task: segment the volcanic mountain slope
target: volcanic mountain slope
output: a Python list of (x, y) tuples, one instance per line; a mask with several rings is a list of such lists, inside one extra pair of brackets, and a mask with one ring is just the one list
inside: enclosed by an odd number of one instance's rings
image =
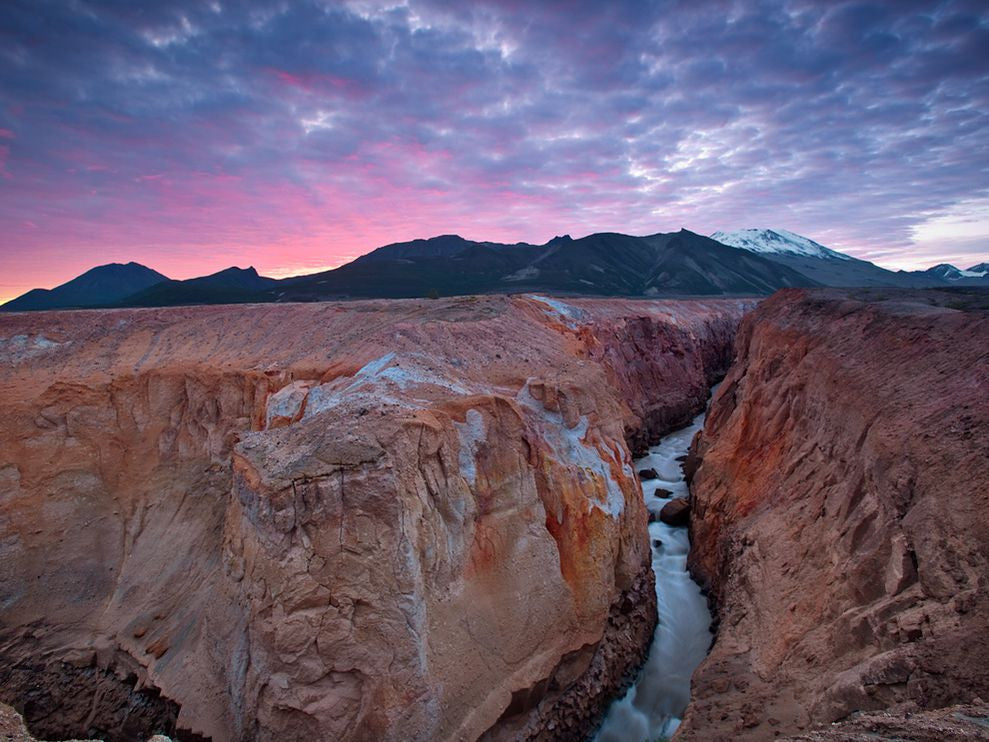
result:
[(920, 271), (912, 272), (886, 270), (874, 264), (825, 247), (810, 239), (783, 229), (744, 229), (731, 232), (716, 232), (710, 236), (721, 243), (758, 254), (778, 264), (792, 269), (821, 285), (839, 287), (894, 287), (917, 288), (942, 286), (946, 284), (942, 276)]
[(685, 740), (764, 739), (843, 718), (856, 711), (932, 709), (989, 698), (989, 466), (989, 292), (965, 291), (834, 290), (782, 291), (759, 305), (744, 321), (738, 337), (736, 362), (715, 396), (694, 452), (702, 461), (692, 479), (691, 569), (709, 590), (720, 615), (720, 628), (711, 653), (694, 675), (692, 700), (679, 737)]
[(106, 306), (116, 303), (149, 287), (169, 280), (166, 276), (137, 263), (132, 262), (125, 264), (114, 263), (94, 268), (71, 280), (50, 290), (44, 289), (34, 289), (1, 306), (4, 311), (21, 311)]
[(709, 384), (728, 367), (735, 329), (748, 301), (560, 300), (530, 296), (424, 300), (8, 314), (0, 317), (0, 699), (18, 708), (36, 738), (97, 737), (115, 742), (157, 731), (227, 740), (346, 740), (575, 739), (586, 733), (644, 657), (656, 619), (646, 514), (630, 455), (703, 408)]
[(849, 256), (830, 249), (810, 239), (789, 231), (781, 229), (744, 229), (731, 232), (716, 231), (710, 238), (728, 245), (769, 256), (792, 255), (828, 260), (850, 261), (854, 259)]

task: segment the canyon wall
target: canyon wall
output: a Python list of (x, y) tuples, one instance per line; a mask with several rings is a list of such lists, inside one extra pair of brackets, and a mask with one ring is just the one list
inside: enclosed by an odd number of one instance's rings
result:
[[(887, 710), (903, 719), (912, 711), (935, 709), (989, 699), (989, 378), (989, 303), (984, 295), (913, 292), (780, 291), (746, 317), (738, 333), (736, 363), (718, 390), (692, 453), (702, 461), (693, 476), (690, 568), (710, 592), (721, 622), (712, 652), (694, 675), (692, 700), (678, 740), (767, 739), (847, 717), (853, 711)], [(872, 719), (875, 729), (904, 729), (903, 724)], [(847, 730), (869, 731), (865, 721)], [(937, 739), (929, 729), (917, 739)]]
[(638, 449), (703, 408), (710, 380), (726, 370), (737, 320), (752, 303), (734, 300), (688, 301), (557, 300), (541, 297), (468, 297), (459, 299), (71, 312), (0, 316), (0, 698), (22, 712), (36, 737), (97, 736), (119, 741), (161, 731), (186, 739), (376, 740), (573, 739), (585, 733), (644, 658), (656, 617), (645, 512), (629, 446)]

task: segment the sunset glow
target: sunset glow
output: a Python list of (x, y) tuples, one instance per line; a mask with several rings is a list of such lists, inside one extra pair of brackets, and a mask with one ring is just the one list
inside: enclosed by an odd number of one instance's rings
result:
[(386, 243), (452, 232), (477, 240), (544, 242), (557, 234), (608, 231), (645, 234), (687, 228), (700, 233), (751, 227), (781, 227), (888, 267), (919, 268), (950, 260), (962, 266), (989, 259), (989, 16), (985, 2), (767, 2), (683, 3), (347, 2), (273, 3), (179, 2), (147, 4), (13, 0), (0, 13), (0, 299), (62, 282), (97, 264), (135, 260), (177, 279), (239, 265), (276, 277), (327, 269)]

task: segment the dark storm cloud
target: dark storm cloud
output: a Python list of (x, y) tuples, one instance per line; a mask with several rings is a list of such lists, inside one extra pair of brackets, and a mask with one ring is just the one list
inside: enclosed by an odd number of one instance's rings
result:
[(381, 241), (460, 229), (476, 237), (542, 239), (557, 232), (611, 229), (642, 233), (687, 226), (701, 231), (748, 226), (783, 226), (863, 255), (910, 250), (911, 230), (937, 213), (970, 204), (985, 211), (989, 178), (989, 19), (983, 2), (782, 2), (452, 3), (183, 2), (161, 3), (7, 0), (0, 12), (0, 215), (6, 236), (0, 250), (7, 259), (24, 246), (108, 244), (174, 251), (193, 245), (287, 246), (278, 258), (371, 247)]

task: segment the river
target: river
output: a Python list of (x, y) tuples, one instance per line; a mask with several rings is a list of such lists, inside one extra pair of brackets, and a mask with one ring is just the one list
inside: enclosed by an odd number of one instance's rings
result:
[[(711, 618), (706, 599), (685, 568), (689, 543), (686, 527), (670, 527), (658, 520), (648, 526), (652, 547), (652, 565), (655, 573), (659, 620), (652, 642), (648, 659), (635, 682), (624, 697), (612, 704), (596, 737), (596, 742), (655, 742), (671, 736), (678, 727), (689, 700), (691, 674), (708, 653), (712, 638), (709, 629)], [(704, 414), (700, 414), (686, 427), (667, 435), (643, 457), (635, 462), (637, 470), (654, 468), (660, 478), (642, 482), (646, 506), (656, 515), (671, 497), (687, 497), (687, 488), (679, 458), (686, 454), (694, 434), (703, 426)]]

